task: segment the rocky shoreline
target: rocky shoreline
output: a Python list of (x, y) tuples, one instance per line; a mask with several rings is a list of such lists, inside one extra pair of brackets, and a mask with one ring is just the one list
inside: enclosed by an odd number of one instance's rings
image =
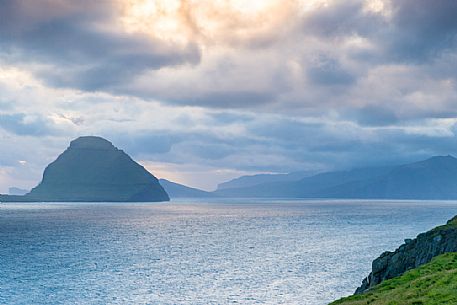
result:
[(361, 286), (356, 290), (355, 294), (361, 294), (369, 290), (384, 281), (401, 275), (411, 269), (416, 268), (429, 262), (435, 257), (441, 254), (449, 252), (457, 252), (457, 216), (448, 221), (446, 225), (440, 226), (419, 235), (414, 239), (405, 240), (405, 243), (393, 252), (385, 252), (372, 262), (372, 271), (363, 281)]

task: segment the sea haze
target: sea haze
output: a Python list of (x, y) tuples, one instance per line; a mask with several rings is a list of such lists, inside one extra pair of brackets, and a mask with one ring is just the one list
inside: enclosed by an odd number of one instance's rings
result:
[(457, 201), (421, 201), (287, 200), (221, 200), (212, 199), (202, 202), (188, 201), (154, 204), (0, 204), (0, 304), (173, 304), (324, 304), (352, 293), (371, 269), (371, 261), (386, 250), (393, 250), (405, 240), (444, 222), (457, 213)]

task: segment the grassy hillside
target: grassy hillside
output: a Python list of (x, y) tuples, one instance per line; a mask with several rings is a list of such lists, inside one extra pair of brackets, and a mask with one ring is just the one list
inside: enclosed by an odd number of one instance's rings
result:
[(365, 305), (369, 304), (374, 305), (432, 305), (457, 304), (457, 252), (443, 254), (436, 257), (429, 263), (415, 269), (410, 270), (401, 276), (383, 282), (365, 294), (352, 296), (335, 301), (330, 305)]

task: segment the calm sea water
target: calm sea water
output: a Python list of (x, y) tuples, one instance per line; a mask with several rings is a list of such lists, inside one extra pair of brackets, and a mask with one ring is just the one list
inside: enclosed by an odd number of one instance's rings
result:
[(374, 201), (272, 201), (239, 200), (211, 202), (185, 201), (157, 204), (0, 204), (0, 304), (278, 304), (326, 304), (335, 299), (351, 294), (369, 272), (372, 260), (385, 250), (394, 250), (405, 239), (443, 223), (457, 213), (457, 202)]

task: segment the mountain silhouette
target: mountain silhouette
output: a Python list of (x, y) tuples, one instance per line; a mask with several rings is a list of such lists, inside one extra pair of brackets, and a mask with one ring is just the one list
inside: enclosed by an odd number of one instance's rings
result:
[(177, 198), (209, 198), (216, 197), (216, 195), (210, 192), (208, 192), (195, 188), (190, 187), (174, 182), (164, 179), (160, 179), (159, 181), (162, 186), (166, 191), (172, 199)]
[(302, 198), (334, 198), (389, 199), (457, 199), (457, 159), (452, 156), (436, 156), (426, 160), (398, 166), (377, 167), (356, 169), (347, 171), (328, 172), (290, 182), (263, 183), (252, 187), (223, 189), (215, 192), (218, 196), (231, 197)]
[(118, 149), (110, 142), (100, 137), (90, 136), (85, 136), (72, 141), (67, 149), (53, 162), (47, 166), (44, 172), (42, 181), (25, 196), (1, 196), (0, 201), (32, 201), (55, 202), (67, 202), (71, 201), (82, 202), (149, 202), (168, 201), (169, 197), (156, 178), (143, 167), (134, 161), (124, 152)]

